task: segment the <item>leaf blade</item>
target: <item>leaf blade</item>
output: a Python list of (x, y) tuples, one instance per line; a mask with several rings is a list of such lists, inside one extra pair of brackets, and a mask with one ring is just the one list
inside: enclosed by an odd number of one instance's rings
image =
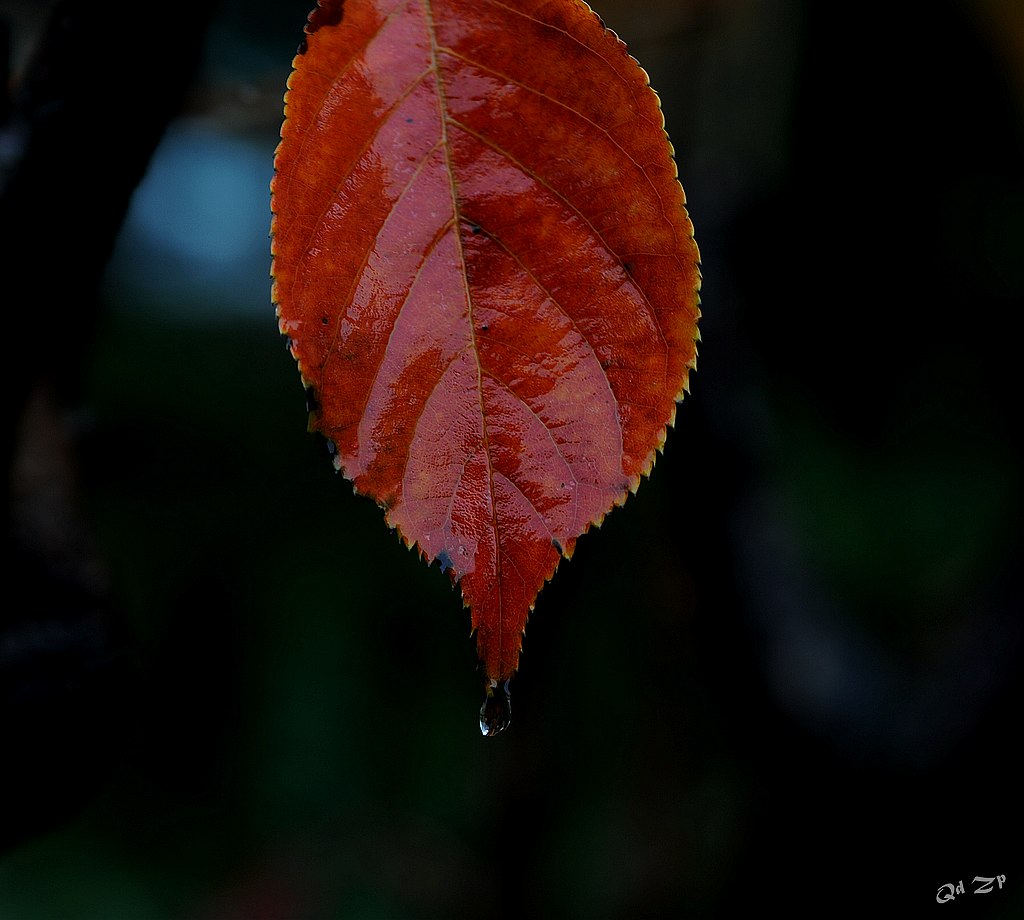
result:
[(291, 76), (273, 186), (274, 302), (305, 382), (317, 396), (310, 426), (335, 441), (339, 470), (386, 509), (386, 521), (431, 562), (437, 558), (462, 589), (488, 678), (504, 680), (517, 669), (524, 626), (538, 593), (580, 536), (635, 490), (662, 446), (696, 357), (699, 259), (657, 96), (623, 44), (578, 0), (350, 0), (320, 4)]

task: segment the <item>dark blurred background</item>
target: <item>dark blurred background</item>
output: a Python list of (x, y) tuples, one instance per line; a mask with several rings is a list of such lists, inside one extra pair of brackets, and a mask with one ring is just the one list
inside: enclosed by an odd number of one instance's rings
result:
[[(776, 908), (791, 916), (1024, 916), (1024, 848), (1021, 841), (1022, 486), (1020, 320), (1024, 299), (1024, 8), (1015, 0), (849, 5), (793, 0), (606, 0), (593, 6), (629, 45), (659, 91), (702, 252), (704, 323), (698, 372), (651, 479), (580, 546), (541, 595), (528, 629), (508, 732), (485, 740), (476, 726), (482, 690), (467, 615), (445, 577), (402, 548), (371, 501), (356, 497), (305, 432), (304, 395), (269, 302), (269, 186), (286, 81), (310, 0), (182, 2), (172, 7), (0, 0), (7, 91), (0, 113), (0, 245), (8, 335), (6, 596), (0, 616), (0, 918), (204, 920), (739, 917)], [(939, 886), (964, 881), (964, 894), (938, 905)], [(977, 895), (975, 877), (1006, 879)]]

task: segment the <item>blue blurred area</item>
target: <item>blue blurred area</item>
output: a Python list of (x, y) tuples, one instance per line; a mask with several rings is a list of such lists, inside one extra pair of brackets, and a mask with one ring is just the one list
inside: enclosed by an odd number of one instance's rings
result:
[(265, 139), (246, 138), (226, 130), (211, 119), (181, 117), (171, 125), (134, 197), (107, 273), (108, 296), (116, 303), (138, 305), (180, 322), (242, 318), (266, 319), (269, 300), (269, 188), (273, 170)]

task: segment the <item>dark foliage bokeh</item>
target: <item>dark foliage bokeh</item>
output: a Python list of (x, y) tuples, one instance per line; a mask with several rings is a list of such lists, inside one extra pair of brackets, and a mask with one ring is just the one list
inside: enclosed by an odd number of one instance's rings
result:
[[(0, 109), (0, 244), (8, 322), (6, 601), (0, 614), (0, 920), (146, 918), (154, 920), (737, 917), (776, 908), (791, 916), (1024, 915), (1024, 847), (1021, 843), (1022, 477), (1018, 319), (1024, 306), (1024, 18), (1015, 0), (951, 0), (868, 9), (798, 0), (610, 0), (593, 6), (629, 45), (659, 92), (702, 251), (704, 320), (698, 372), (651, 478), (580, 545), (539, 597), (512, 692), (512, 728), (488, 740), (475, 724), (483, 693), (466, 612), (444, 576), (402, 548), (373, 503), (354, 495), (305, 431), (304, 395), (270, 305), (269, 184), (289, 69), (308, 1), (180, 3), (143, 20), (137, 5), (0, 1), (8, 91)], [(954, 902), (936, 903), (942, 885), (964, 881)], [(1006, 877), (987, 894), (973, 879)]]

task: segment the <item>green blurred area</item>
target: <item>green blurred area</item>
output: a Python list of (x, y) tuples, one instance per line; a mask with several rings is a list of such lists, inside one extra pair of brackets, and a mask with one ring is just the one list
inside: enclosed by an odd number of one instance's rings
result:
[[(485, 740), (476, 726), (482, 691), (467, 613), (444, 575), (404, 549), (372, 502), (355, 495), (305, 429), (304, 393), (269, 304), (269, 181), (283, 89), (306, 5), (222, 3), (209, 31), (202, 78), (142, 184), (104, 283), (101, 319), (86, 360), (78, 416), (78, 473), (129, 646), (130, 674), (113, 712), (118, 756), (82, 806), (0, 856), (0, 920), (152, 920), (737, 917), (775, 905), (794, 916), (862, 914), (897, 903), (923, 915), (942, 883), (1004, 872), (1012, 885), (956, 904), (1007, 918), (1024, 912), (1020, 832), (1021, 470), (1017, 318), (1024, 299), (1024, 103), (1004, 49), (987, 29), (999, 4), (895, 5), (885, 14), (799, 3), (664, 2), (641, 8), (614, 1), (597, 11), (627, 41), (661, 95), (703, 255), (705, 317), (699, 370), (649, 482), (580, 544), (539, 598), (512, 693), (512, 728)], [(9, 15), (29, 29), (28, 7), (11, 3)]]

